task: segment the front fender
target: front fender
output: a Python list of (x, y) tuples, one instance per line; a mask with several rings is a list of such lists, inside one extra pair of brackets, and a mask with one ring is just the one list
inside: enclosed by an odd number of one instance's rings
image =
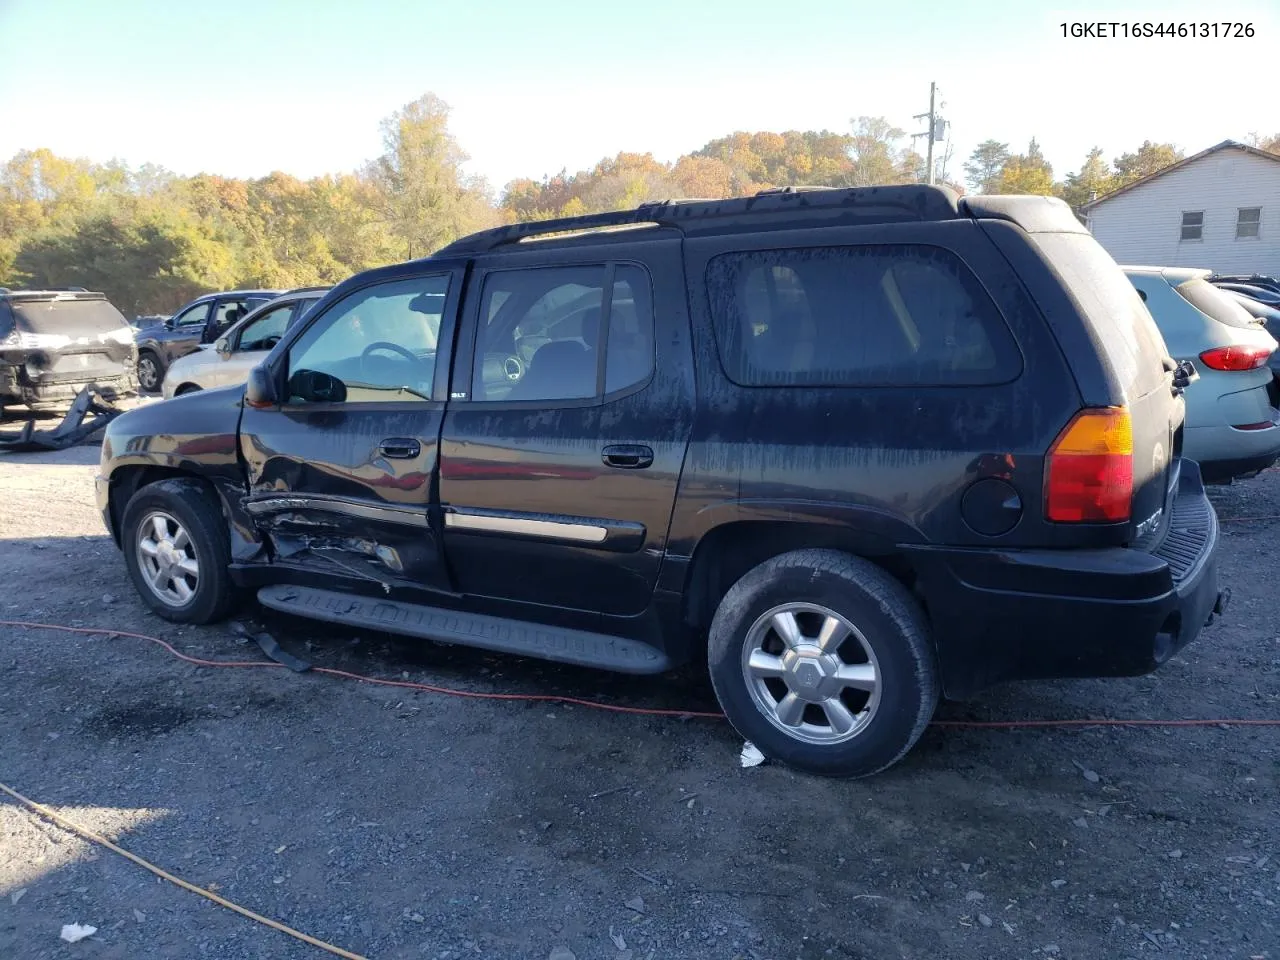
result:
[(164, 476), (187, 475), (208, 481), (218, 493), (229, 522), (233, 558), (242, 561), (259, 555), (263, 546), (243, 505), (247, 485), (238, 450), (238, 432), (243, 400), (243, 386), (195, 392), (165, 401), (145, 404), (114, 419), (107, 427), (102, 445), (100, 480), (106, 485), (109, 508), (117, 519), (126, 501), (139, 486)]

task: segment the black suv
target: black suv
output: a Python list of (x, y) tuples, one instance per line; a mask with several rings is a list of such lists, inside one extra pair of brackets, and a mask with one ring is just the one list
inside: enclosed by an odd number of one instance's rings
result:
[(168, 366), (176, 359), (199, 349), (200, 345), (214, 343), (218, 337), (253, 309), (281, 295), (285, 291), (265, 290), (239, 290), (203, 296), (191, 302), (163, 322), (139, 329), (137, 337), (138, 355), (138, 383), (145, 392), (159, 390)]
[(34, 409), (65, 405), (89, 382), (117, 395), (132, 394), (136, 391), (134, 329), (102, 293), (79, 290), (35, 290), (29, 291), (0, 289), (0, 406), (22, 404)]
[(1180, 458), (1187, 370), (1169, 359), (1151, 318), (1121, 270), (1056, 198), (958, 196), (936, 187), (771, 192), (747, 199), (658, 203), (627, 212), (510, 226), (466, 237), (426, 259), (362, 273), (335, 287), (275, 348), (243, 388), (201, 392), (119, 417), (107, 427), (97, 496), (141, 596), (166, 619), (203, 623), (225, 616), (244, 587), (268, 607), (322, 620), (634, 673), (656, 673), (702, 655), (729, 720), (768, 755), (821, 774), (866, 775), (896, 762), (924, 730), (940, 694), (963, 698), (1003, 679), (1135, 675), (1150, 671), (1195, 637), (1222, 605), (1216, 562), (1218, 526), (1195, 463)]

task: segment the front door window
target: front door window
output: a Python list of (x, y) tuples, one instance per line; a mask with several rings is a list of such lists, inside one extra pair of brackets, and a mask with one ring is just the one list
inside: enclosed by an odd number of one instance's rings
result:
[(433, 275), (377, 284), (354, 292), (331, 309), (299, 337), (290, 350), (288, 389), (290, 403), (312, 402), (310, 392), (299, 385), (314, 381), (315, 373), (339, 380), (347, 403), (430, 401), (434, 384), (437, 343), (449, 282), (448, 275)]

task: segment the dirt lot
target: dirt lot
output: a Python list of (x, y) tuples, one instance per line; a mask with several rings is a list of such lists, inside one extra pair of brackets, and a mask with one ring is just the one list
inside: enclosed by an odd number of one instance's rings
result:
[[(0, 782), (64, 811), (187, 880), (368, 958), (625, 958), (1213, 958), (1280, 958), (1280, 727), (931, 729), (905, 763), (874, 780), (849, 783), (812, 779), (773, 765), (741, 770), (738, 741), (724, 723), (622, 715), (559, 705), (449, 698), (276, 669), (196, 669), (144, 641), (0, 627)], [(0, 799), (0, 958), (292, 958), (324, 954), (172, 886)], [(1280, 717), (1280, 602), (1275, 595), (1280, 472), (1214, 494), (1224, 522), (1223, 567), (1235, 598), (1228, 617), (1156, 675), (1135, 680), (1031, 684), (994, 691), (979, 703), (943, 706), (940, 719)], [(0, 457), (0, 617), (156, 634), (194, 657), (242, 660), (260, 657), (223, 628), (179, 629), (144, 612), (92, 505), (93, 447), (55, 454)], [(323, 665), (486, 692), (561, 694), (625, 704), (697, 709), (714, 705), (699, 676), (635, 680), (369, 635), (355, 636), (277, 619), (263, 621), (292, 649)], [(74, 946), (58, 940), (63, 923), (94, 924), (98, 934)]]

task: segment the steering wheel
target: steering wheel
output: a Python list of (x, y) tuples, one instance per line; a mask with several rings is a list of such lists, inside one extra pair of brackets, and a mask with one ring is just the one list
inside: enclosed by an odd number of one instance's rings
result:
[(420, 358), (403, 346), (387, 341), (377, 341), (366, 346), (362, 352), (360, 359), (362, 361), (372, 353), (381, 349), (395, 353), (403, 357), (412, 363), (416, 364), (420, 362)]

